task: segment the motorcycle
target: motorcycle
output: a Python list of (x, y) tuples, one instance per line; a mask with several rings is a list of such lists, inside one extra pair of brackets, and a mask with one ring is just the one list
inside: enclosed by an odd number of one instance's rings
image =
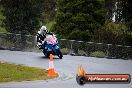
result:
[(42, 49), (44, 55), (46, 55), (44, 56), (48, 58), (50, 55), (50, 54), (57, 55), (61, 60), (63, 56), (61, 51), (60, 50), (59, 45), (58, 47), (58, 42), (57, 38), (53, 35), (47, 35), (45, 39), (45, 43), (42, 45), (44, 47)]

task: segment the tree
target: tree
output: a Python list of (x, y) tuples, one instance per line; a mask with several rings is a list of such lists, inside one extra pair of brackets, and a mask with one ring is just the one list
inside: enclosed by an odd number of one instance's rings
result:
[[(40, 26), (40, 18), (41, 18), (44, 7), (43, 4), (44, 4), (44, 0), (3, 0), (1, 1), (2, 3), (3, 8), (4, 6), (4, 11), (5, 19), (4, 21), (6, 30), (9, 32), (14, 33), (19, 33), (21, 34), (20, 38), (21, 36), (20, 43), (20, 47), (21, 49), (25, 48), (26, 44), (26, 38), (25, 34), (36, 34), (36, 30), (38, 30)], [(13, 42), (15, 42), (14, 39)]]
[[(95, 40), (96, 38), (96, 41), (100, 42), (111, 43), (109, 42), (116, 44), (124, 44), (131, 45), (132, 35), (132, 12), (131, 14), (132, 10), (132, 5), (131, 7), (132, 1), (130, 0), (105, 0), (106, 4), (107, 11), (108, 15), (107, 20), (110, 20), (108, 21), (107, 21), (102, 30), (97, 31), (96, 34), (97, 34)], [(115, 20), (114, 22), (116, 23), (112, 23), (113, 16), (114, 15)]]
[(6, 32), (6, 31), (3, 26), (4, 24), (3, 25), (3, 20), (6, 18), (4, 17), (2, 11), (3, 13), (3, 7), (0, 3), (0, 32), (3, 31), (1, 32)]
[(128, 28), (131, 29), (132, 29), (132, 7), (131, 3), (132, 5), (132, 0), (105, 0), (106, 4), (106, 5), (108, 16), (107, 18), (109, 18), (106, 20), (111, 20), (110, 23), (112, 20), (111, 19), (113, 18), (113, 15), (115, 15), (115, 22), (119, 23), (123, 23), (127, 24)]
[(64, 38), (74, 39), (79, 40), (83, 40), (88, 41), (92, 34), (94, 34), (94, 32), (102, 26), (105, 22), (106, 9), (104, 8), (105, 6), (105, 1), (103, 0), (57, 0), (57, 8), (56, 23), (53, 28), (54, 32), (58, 34)]
[(112, 23), (108, 23), (103, 26), (102, 29), (101, 29), (97, 31), (96, 30), (95, 41), (98, 42), (102, 42), (108, 44), (115, 44), (126, 45), (130, 45), (132, 44), (128, 41), (131, 35), (128, 30), (127, 26), (121, 23), (117, 23), (111, 22)]
[(107, 11), (106, 22), (112, 22), (113, 15), (115, 6), (115, 1), (117, 0), (105, 0), (105, 7)]
[(7, 30), (7, 31), (15, 33), (28, 34), (34, 34), (34, 32), (38, 29), (39, 25), (39, 21), (41, 16), (41, 14), (44, 8), (43, 5), (43, 1), (45, 0), (3, 0), (1, 1), (3, 6), (5, 10), (3, 11), (5, 11), (4, 14), (6, 18), (4, 22), (5, 22), (5, 26)]
[[(127, 23), (128, 28), (131, 29), (131, 33), (132, 31), (132, 0), (125, 0), (124, 4), (123, 5), (123, 11), (122, 9), (123, 17), (124, 18), (126, 25)], [(123, 1), (124, 0), (122, 0), (122, 1)]]
[(45, 22), (48, 21), (53, 21), (56, 13), (56, 0), (44, 0), (44, 9), (43, 16), (45, 20)]

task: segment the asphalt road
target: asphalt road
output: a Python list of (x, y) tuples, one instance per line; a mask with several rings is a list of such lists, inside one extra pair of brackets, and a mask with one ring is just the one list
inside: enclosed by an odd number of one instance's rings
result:
[[(88, 74), (97, 74), (95, 73), (104, 74), (110, 74), (108, 73), (116, 74), (120, 73), (124, 74), (128, 74), (132, 75), (132, 60), (111, 59), (100, 58), (88, 57), (78, 56), (74, 56), (64, 55), (63, 59), (59, 59), (56, 57), (54, 57), (54, 65), (57, 72), (59, 73), (60, 77), (54, 79), (48, 80), (27, 81), (21, 82), (14, 82), (4, 83), (0, 83), (0, 88), (132, 88), (132, 82), (128, 84), (86, 84), (82, 86), (78, 85), (75, 78), (77, 71), (77, 67), (81, 65), (82, 65)], [(48, 65), (49, 59), (45, 58), (44, 57), (42, 53), (29, 52), (13, 51), (4, 50), (0, 50), (0, 61), (4, 61), (12, 63), (21, 64), (29, 66), (44, 68), (48, 69)]]

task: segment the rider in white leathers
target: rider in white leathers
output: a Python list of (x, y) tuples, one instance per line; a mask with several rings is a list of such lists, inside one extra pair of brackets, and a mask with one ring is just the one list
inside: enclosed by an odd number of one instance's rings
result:
[(37, 45), (39, 48), (40, 49), (44, 48), (44, 47), (46, 43), (45, 40), (46, 42), (46, 34), (52, 35), (53, 37), (53, 34), (52, 33), (48, 33), (48, 31), (46, 27), (47, 26), (42, 26), (38, 32), (36, 38)]

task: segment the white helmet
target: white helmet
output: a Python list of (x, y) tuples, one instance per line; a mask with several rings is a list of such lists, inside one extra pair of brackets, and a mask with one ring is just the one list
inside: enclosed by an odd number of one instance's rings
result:
[(40, 29), (40, 33), (45, 35), (47, 33), (47, 29), (46, 26), (42, 26)]

